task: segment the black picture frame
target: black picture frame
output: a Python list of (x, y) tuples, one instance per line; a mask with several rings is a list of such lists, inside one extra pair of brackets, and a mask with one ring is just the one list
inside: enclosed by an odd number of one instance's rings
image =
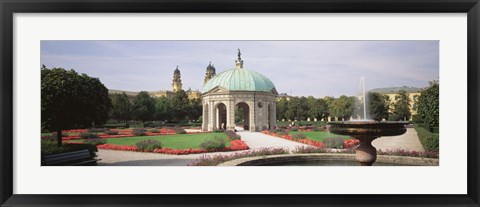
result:
[[(1, 206), (160, 206), (380, 206), (386, 205), (405, 206), (479, 206), (479, 137), (479, 74), (480, 44), (479, 37), (480, 33), (479, 24), (480, 5), (478, 0), (410, 0), (406, 1), (396, 0), (298, 0), (223, 0), (98, 0), (71, 1), (63, 0), (0, 0), (1, 18), (1, 42), (0, 61), (1, 65), (0, 82), (0, 107), (1, 121), (0, 132), (1, 136), (0, 147), (0, 200)], [(279, 13), (283, 12), (292, 13), (314, 13), (318, 12), (339, 13), (467, 13), (468, 23), (468, 159), (468, 178), (467, 194), (463, 195), (313, 195), (29, 195), (13, 194), (13, 112), (13, 37), (13, 14), (18, 13), (118, 13), (116, 12), (139, 13), (154, 13), (158, 12), (173, 13), (205, 13), (209, 12), (218, 13), (230, 12), (235, 13)]]

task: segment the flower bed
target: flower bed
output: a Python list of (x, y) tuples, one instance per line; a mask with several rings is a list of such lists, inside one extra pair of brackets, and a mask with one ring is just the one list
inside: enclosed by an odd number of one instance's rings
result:
[[(197, 154), (202, 153), (213, 152), (234, 151), (245, 150), (249, 149), (248, 145), (247, 145), (241, 140), (233, 140), (231, 141), (230, 142), (230, 146), (222, 149), (216, 150), (211, 150), (195, 149), (189, 148), (191, 149), (174, 149), (166, 148), (156, 149), (152, 151), (155, 153), (172, 154), (176, 155)], [(109, 144), (105, 144), (101, 145), (98, 145), (97, 148), (100, 149), (116, 150), (125, 151), (139, 151), (136, 146), (128, 146)]]
[[(80, 133), (85, 133), (89, 131), (86, 129), (73, 129), (71, 130), (63, 130), (62, 133), (62, 140), (65, 141), (70, 140), (81, 139), (79, 132)], [(132, 129), (116, 129), (110, 131), (116, 131), (119, 133), (116, 135), (110, 135), (103, 133), (99, 133), (98, 136), (100, 138), (119, 138), (132, 137), (136, 136), (132, 133)], [(177, 134), (175, 130), (173, 129), (165, 128), (167, 129), (163, 128), (158, 130), (160, 131), (158, 132), (146, 132), (144, 136), (151, 136), (168, 135), (172, 135)], [(187, 134), (193, 134), (204, 133), (206, 132), (187, 132)], [(43, 139), (48, 137), (51, 135), (46, 135), (48, 136), (42, 136), (41, 138)], [(69, 133), (75, 133), (75, 135), (69, 135)]]

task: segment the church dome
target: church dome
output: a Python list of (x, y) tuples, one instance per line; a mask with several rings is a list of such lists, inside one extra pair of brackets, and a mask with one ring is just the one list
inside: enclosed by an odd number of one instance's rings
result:
[(236, 68), (230, 70), (224, 71), (218, 74), (208, 81), (204, 86), (202, 90), (202, 94), (208, 92), (217, 87), (230, 91), (250, 91), (271, 92), (276, 93), (275, 87), (272, 81), (260, 73), (242, 68)]

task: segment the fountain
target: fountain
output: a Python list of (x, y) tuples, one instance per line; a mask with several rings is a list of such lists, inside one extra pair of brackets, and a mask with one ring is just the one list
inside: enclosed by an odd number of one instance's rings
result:
[(377, 155), (377, 151), (375, 147), (371, 144), (373, 140), (379, 137), (388, 136), (395, 136), (404, 134), (406, 130), (405, 126), (406, 122), (393, 122), (368, 120), (366, 114), (366, 107), (367, 97), (365, 93), (365, 78), (362, 76), (361, 81), (363, 100), (363, 119), (359, 120), (338, 122), (330, 122), (330, 132), (334, 134), (343, 135), (347, 135), (359, 140), (360, 144), (356, 149), (356, 157), (357, 161), (361, 163), (362, 166), (370, 166), (376, 161)]

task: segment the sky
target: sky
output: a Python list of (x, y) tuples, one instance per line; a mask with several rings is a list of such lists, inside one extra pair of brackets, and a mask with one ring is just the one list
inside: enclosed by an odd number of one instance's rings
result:
[(217, 74), (223, 71), (235, 68), (235, 61), (237, 57), (237, 48), (241, 50), (244, 68), (258, 72), (268, 77), (275, 85), (278, 92), (296, 96), (309, 96), (320, 97), (358, 94), (360, 77), (365, 77), (367, 90), (375, 88), (408, 86), (422, 88), (428, 86), (428, 81), (439, 79), (439, 41), (433, 41), (82, 41), (50, 40), (41, 42), (41, 65), (45, 65), (49, 68), (56, 67), (70, 69), (98, 78), (107, 88), (128, 91), (146, 91), (171, 90), (174, 69), (178, 66), (181, 72), (183, 89), (201, 90), (209, 60), (215, 66)]

